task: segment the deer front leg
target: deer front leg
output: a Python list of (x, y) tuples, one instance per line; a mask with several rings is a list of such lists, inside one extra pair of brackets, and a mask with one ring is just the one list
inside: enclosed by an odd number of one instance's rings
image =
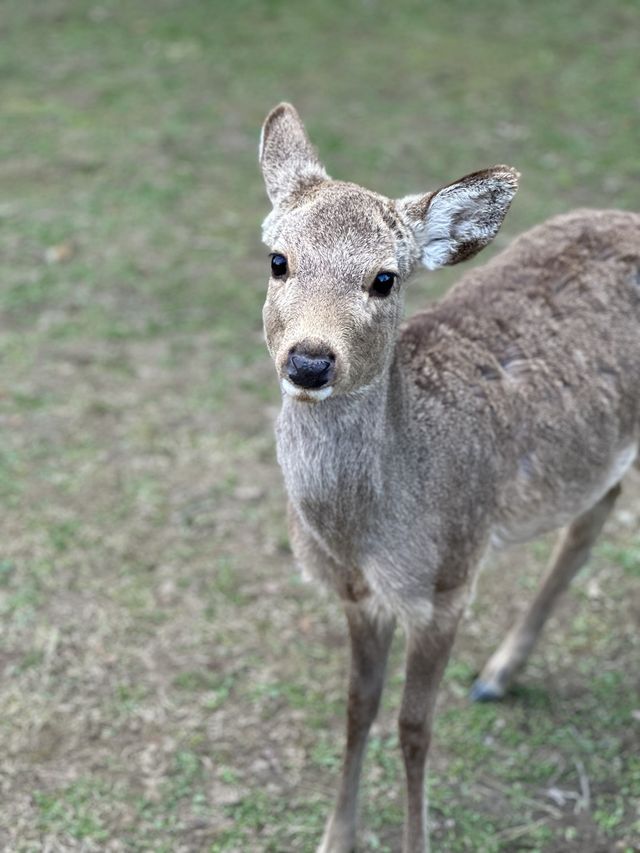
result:
[(334, 811), (328, 822), (318, 853), (351, 853), (355, 850), (357, 797), (360, 777), (368, 733), (377, 713), (383, 686), (386, 663), (394, 629), (394, 622), (372, 618), (363, 607), (356, 604), (347, 604), (346, 609), (351, 645), (351, 667), (349, 683), (346, 745), (340, 786)]
[(406, 679), (399, 721), (399, 734), (406, 775), (406, 812), (403, 849), (404, 853), (425, 853), (428, 849), (428, 835), (426, 826), (425, 777), (426, 761), (430, 743), (437, 691), (450, 654), (461, 609), (458, 605), (455, 594), (447, 593), (447, 602), (440, 602), (440, 608), (435, 609), (433, 622), (426, 628), (412, 628), (409, 633), (407, 647)]

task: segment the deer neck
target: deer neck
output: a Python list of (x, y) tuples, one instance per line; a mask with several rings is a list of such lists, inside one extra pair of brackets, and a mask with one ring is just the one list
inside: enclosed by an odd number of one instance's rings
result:
[(398, 449), (396, 419), (403, 395), (403, 377), (394, 362), (370, 385), (353, 393), (331, 397), (319, 403), (307, 403), (285, 396), (276, 429), (278, 456), (290, 500), (303, 523), (323, 542), (332, 553), (340, 552), (343, 543), (353, 543), (354, 530), (363, 529), (363, 518), (375, 516), (375, 506), (382, 501), (392, 464), (396, 462)]

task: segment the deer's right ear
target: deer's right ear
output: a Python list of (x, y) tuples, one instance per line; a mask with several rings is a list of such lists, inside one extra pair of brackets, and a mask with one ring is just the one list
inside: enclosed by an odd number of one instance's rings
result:
[(262, 130), (259, 149), (259, 160), (269, 198), (274, 207), (293, 193), (311, 185), (329, 178), (309, 140), (301, 120), (296, 110), (290, 104), (282, 103), (273, 109), (266, 118)]

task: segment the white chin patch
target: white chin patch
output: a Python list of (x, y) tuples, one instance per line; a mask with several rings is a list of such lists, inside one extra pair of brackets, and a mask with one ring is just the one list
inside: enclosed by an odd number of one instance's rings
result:
[(288, 395), (299, 400), (309, 402), (316, 402), (325, 399), (331, 395), (333, 391), (333, 386), (327, 386), (316, 389), (307, 389), (295, 385), (288, 380), (284, 378), (281, 381), (281, 386), (284, 392)]

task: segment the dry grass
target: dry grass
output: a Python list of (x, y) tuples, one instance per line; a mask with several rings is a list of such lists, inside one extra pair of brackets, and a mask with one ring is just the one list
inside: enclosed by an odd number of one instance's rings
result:
[[(434, 3), (422, 26), (412, 0), (388, 11), (375, 2), (239, 3), (9, 2), (3, 8), (0, 240), (0, 424), (0, 526), (0, 847), (8, 851), (313, 851), (332, 796), (342, 733), (345, 633), (337, 606), (299, 582), (286, 544), (283, 491), (273, 455), (272, 422), (279, 400), (259, 330), (265, 259), (257, 238), (265, 202), (255, 163), (256, 130), (266, 109), (284, 96), (299, 104), (335, 172), (397, 194), (417, 189), (416, 177), (446, 179), (494, 161), (513, 161), (525, 174), (525, 188), (508, 226), (511, 231), (577, 203), (637, 207), (637, 62), (633, 3), (540, 5), (483, 5)], [(486, 568), (473, 616), (463, 628), (445, 681), (430, 783), (435, 849), (451, 851), (631, 851), (640, 848), (638, 575), (640, 486), (634, 479), (607, 530), (606, 541), (565, 600), (515, 694), (501, 706), (471, 707), (465, 698), (471, 679), (536, 584), (549, 543), (514, 552)], [(401, 791), (394, 721), (401, 681), (399, 640), (383, 712), (375, 728), (366, 775), (363, 844), (369, 851), (398, 849)], [(435, 293), (424, 278), (414, 288), (413, 307)]]

